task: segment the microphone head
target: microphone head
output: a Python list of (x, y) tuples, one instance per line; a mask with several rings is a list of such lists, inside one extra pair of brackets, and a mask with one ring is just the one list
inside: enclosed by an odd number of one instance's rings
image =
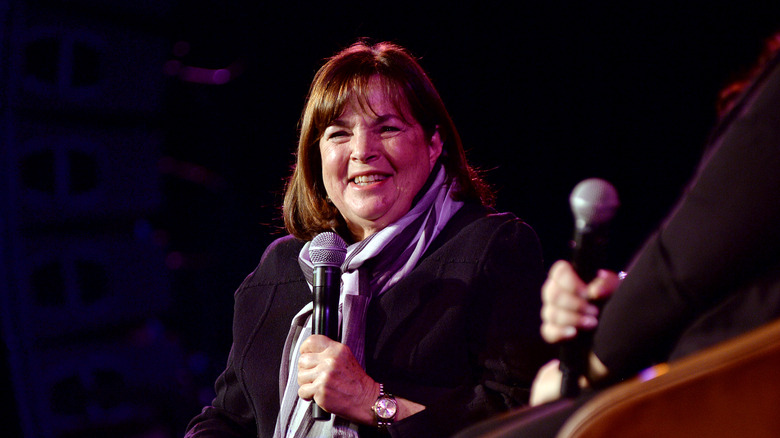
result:
[(343, 263), (346, 257), (347, 246), (344, 240), (337, 234), (333, 232), (323, 232), (314, 237), (309, 247), (309, 257), (315, 267), (325, 266), (340, 267)]
[(612, 219), (619, 205), (619, 201), (617, 192), (613, 186), (608, 182), (602, 179), (596, 178), (589, 178), (578, 183), (574, 188), (569, 199), (571, 209), (575, 219), (577, 229), (605, 224)]

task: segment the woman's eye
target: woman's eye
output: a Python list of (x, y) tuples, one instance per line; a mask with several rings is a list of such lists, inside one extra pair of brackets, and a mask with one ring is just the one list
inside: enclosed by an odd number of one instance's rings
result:
[(382, 126), (381, 131), (382, 132), (397, 132), (401, 130), (399, 127), (388, 125), (384, 126)]
[(330, 133), (329, 133), (327, 137), (329, 139), (333, 139), (346, 136), (349, 134), (345, 131), (334, 131)]

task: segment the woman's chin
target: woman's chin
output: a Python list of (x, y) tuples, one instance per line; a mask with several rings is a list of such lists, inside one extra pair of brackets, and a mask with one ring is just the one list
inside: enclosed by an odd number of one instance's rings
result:
[[(374, 211), (372, 215), (367, 212), (363, 212), (358, 215), (353, 214), (351, 218), (348, 221), (349, 227), (352, 232), (357, 235), (363, 234), (363, 238), (364, 238), (381, 230), (395, 222), (402, 217), (405, 212), (399, 214), (398, 212), (391, 210), (385, 210), (380, 212)], [(360, 233), (356, 233), (356, 231), (360, 231)]]

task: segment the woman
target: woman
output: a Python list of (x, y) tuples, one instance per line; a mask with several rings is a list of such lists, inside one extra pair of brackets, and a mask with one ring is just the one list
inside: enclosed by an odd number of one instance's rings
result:
[[(235, 294), (234, 339), (227, 367), (216, 383), (217, 398), (190, 422), (188, 436), (371, 436), (388, 433), (394, 436), (446, 436), (471, 423), (527, 401), (529, 387), (537, 368), (550, 357), (538, 331), (539, 289), (544, 276), (540, 248), (534, 231), (511, 214), (499, 214), (488, 207), (493, 195), (467, 163), (459, 136), (435, 88), (417, 62), (403, 49), (388, 42), (370, 46), (360, 41), (331, 58), (315, 75), (303, 114), (295, 169), (287, 187), (283, 212), (289, 235), (274, 242)], [(343, 270), (340, 309), (341, 343), (311, 332), (311, 291), (305, 279), (310, 272), (309, 240), (324, 231), (335, 231), (349, 244)], [(332, 415), (330, 421), (313, 421), (308, 413), (312, 400)]]

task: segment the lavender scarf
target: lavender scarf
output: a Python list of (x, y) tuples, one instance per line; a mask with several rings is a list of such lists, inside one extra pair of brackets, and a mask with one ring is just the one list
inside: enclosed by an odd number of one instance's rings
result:
[[(343, 343), (350, 349), (359, 363), (365, 367), (364, 354), (365, 314), (370, 300), (386, 291), (412, 271), (431, 243), (463, 203), (452, 200), (453, 183), (449, 182), (443, 167), (438, 165), (435, 178), (425, 193), (407, 214), (396, 222), (363, 240), (348, 246), (346, 259), (342, 267), (342, 284), (339, 308), (339, 317)], [(330, 421), (315, 421), (311, 419), (309, 405), (313, 402), (300, 399), (297, 394), (297, 364), (301, 342), (311, 334), (312, 303), (308, 303), (294, 318), (284, 348), (280, 373), (280, 411), (273, 438), (326, 437), (357, 437), (357, 425), (332, 415)], [(309, 258), (309, 241), (300, 251), (299, 262), (311, 289), (313, 266)]]

